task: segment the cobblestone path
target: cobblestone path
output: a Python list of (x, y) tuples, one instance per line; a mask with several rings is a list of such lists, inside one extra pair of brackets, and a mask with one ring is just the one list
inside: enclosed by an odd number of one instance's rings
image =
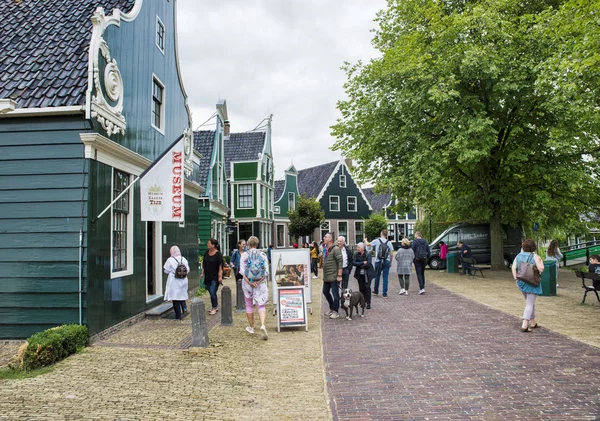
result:
[[(542, 328), (526, 334), (520, 331), (520, 320), (430, 284), (426, 285), (426, 294), (417, 296), (418, 282), (411, 278), (410, 296), (400, 296), (396, 274), (390, 273), (390, 298), (373, 297), (373, 307), (364, 319), (354, 317), (353, 321), (322, 319), (326, 376), (334, 420), (600, 420), (600, 350)], [(351, 287), (358, 290), (355, 280), (351, 279)]]

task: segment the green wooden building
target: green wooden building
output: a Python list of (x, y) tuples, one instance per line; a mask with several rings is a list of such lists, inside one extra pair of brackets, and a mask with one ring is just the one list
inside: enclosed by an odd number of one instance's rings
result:
[(292, 164), (288, 169), (285, 170), (285, 175), (283, 180), (278, 180), (275, 182), (274, 195), (275, 199), (274, 206), (274, 235), (275, 239), (273, 244), (275, 248), (282, 248), (291, 247), (296, 240), (289, 237), (288, 225), (290, 221), (288, 215), (288, 211), (296, 209), (299, 194), (298, 187), (298, 172)]
[[(177, 244), (191, 264), (190, 287), (198, 283), (197, 257), (198, 253), (198, 198), (202, 188), (193, 179), (197, 176), (199, 163), (192, 153), (191, 119), (178, 65), (176, 29), (176, 1), (106, 0), (75, 1), (46, 0), (0, 2), (0, 14), (3, 18), (0, 34), (0, 191), (0, 338), (23, 338), (43, 329), (66, 323), (84, 323), (93, 335), (130, 318), (161, 302), (165, 279), (161, 269), (171, 245)], [(100, 217), (101, 212), (176, 139), (186, 131), (185, 174), (185, 221), (181, 223), (142, 222), (140, 214), (140, 191), (138, 183)]]
[(218, 240), (224, 254), (228, 254), (230, 248), (228, 218), (229, 212), (227, 176), (226, 172), (224, 139), (229, 137), (229, 125), (226, 101), (222, 100), (216, 106), (216, 130), (194, 131), (194, 150), (200, 155), (198, 181), (204, 191), (200, 196), (198, 208), (198, 232), (199, 252), (202, 256), (207, 250), (207, 242), (210, 237)]

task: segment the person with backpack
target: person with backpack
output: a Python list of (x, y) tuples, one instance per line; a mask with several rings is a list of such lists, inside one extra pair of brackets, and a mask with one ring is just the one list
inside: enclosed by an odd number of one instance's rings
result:
[(182, 320), (186, 308), (185, 303), (188, 298), (188, 280), (187, 276), (190, 270), (188, 262), (181, 254), (180, 249), (175, 245), (170, 248), (170, 256), (166, 261), (163, 268), (164, 273), (168, 275), (165, 291), (164, 301), (172, 301), (174, 311), (177, 320)]
[(388, 229), (383, 229), (380, 233), (380, 237), (374, 240), (370, 243), (366, 243), (367, 246), (371, 246), (375, 251), (375, 271), (376, 273), (373, 291), (373, 295), (379, 295), (379, 289), (380, 277), (383, 276), (383, 285), (382, 296), (387, 299), (388, 295), (388, 285), (389, 273), (391, 265), (391, 257), (393, 250), (393, 245), (388, 239)]
[(425, 266), (427, 265), (428, 259), (431, 253), (429, 244), (422, 237), (421, 232), (415, 232), (415, 239), (412, 243), (412, 249), (415, 256), (414, 260), (415, 272), (416, 272), (420, 290), (419, 290), (418, 294), (421, 295), (425, 293)]
[(255, 236), (251, 236), (247, 241), (248, 250), (242, 254), (240, 268), (240, 272), (243, 276), (242, 286), (246, 307), (246, 313), (249, 325), (246, 329), (249, 334), (254, 334), (254, 304), (257, 305), (258, 312), (261, 325), (260, 329), (264, 340), (268, 340), (268, 333), (265, 325), (266, 317), (266, 304), (268, 300), (268, 283), (269, 265), (267, 256), (257, 248), (259, 244), (259, 239)]

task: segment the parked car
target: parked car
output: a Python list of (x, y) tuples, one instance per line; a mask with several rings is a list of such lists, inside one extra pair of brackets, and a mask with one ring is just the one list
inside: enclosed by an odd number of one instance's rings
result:
[[(459, 248), (457, 244), (459, 240), (468, 245), (471, 249), (473, 256), (477, 263), (488, 264), (491, 262), (491, 248), (490, 229), (489, 224), (458, 224), (447, 229), (434, 240), (430, 243), (431, 253), (428, 263), (431, 269), (440, 269), (441, 265), (441, 260), (439, 256), (440, 249), (439, 242), (444, 241), (448, 246), (448, 252), (458, 252)], [(524, 236), (522, 230), (505, 225), (503, 225), (504, 261), (505, 266), (509, 268), (516, 256), (520, 251)]]

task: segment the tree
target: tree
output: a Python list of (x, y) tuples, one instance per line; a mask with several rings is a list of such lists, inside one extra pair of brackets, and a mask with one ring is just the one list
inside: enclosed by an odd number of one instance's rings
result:
[(315, 229), (319, 228), (320, 226), (325, 220), (324, 212), (321, 208), (319, 202), (312, 198), (301, 195), (298, 200), (297, 209), (288, 211), (288, 216), (290, 221), (288, 228), (290, 236), (297, 238), (301, 236), (312, 236)]
[(366, 237), (371, 241), (374, 239), (379, 238), (382, 230), (387, 228), (388, 226), (385, 216), (378, 214), (373, 214), (365, 221), (364, 225), (365, 233)]
[(333, 148), (356, 160), (355, 171), (361, 181), (370, 181), (382, 189), (390, 189), (406, 209), (414, 204), (441, 211), (451, 219), (490, 221), (492, 250), (492, 269), (503, 267), (502, 223), (529, 226), (535, 221), (548, 228), (579, 224), (582, 214), (599, 212), (600, 198), (597, 186), (600, 124), (599, 105), (598, 36), (586, 41), (588, 49), (577, 47), (578, 56), (570, 56), (571, 49), (584, 39), (586, 30), (598, 34), (598, 0), (582, 12), (577, 7), (582, 1), (541, 0), (532, 2), (517, 0), (446, 1), (426, 0), (388, 0), (388, 8), (378, 14), (379, 28), (373, 41), (382, 56), (367, 63), (345, 64), (348, 80), (345, 86), (348, 99), (337, 103), (342, 116), (332, 128), (332, 134), (338, 138)]

